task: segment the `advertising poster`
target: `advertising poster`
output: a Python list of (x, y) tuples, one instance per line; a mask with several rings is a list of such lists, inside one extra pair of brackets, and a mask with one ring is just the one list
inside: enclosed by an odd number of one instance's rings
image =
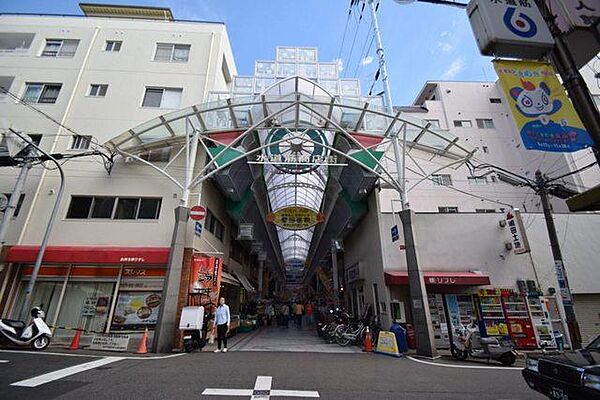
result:
[(209, 296), (211, 302), (218, 305), (218, 300), (220, 287), (222, 264), (220, 258), (212, 257), (193, 257), (192, 262), (192, 275), (190, 281), (189, 294), (199, 294)]
[(120, 292), (118, 298), (112, 322), (111, 329), (129, 330), (142, 329), (149, 325), (155, 325), (157, 321), (159, 311), (159, 307), (161, 303), (161, 292)]
[(509, 103), (512, 114), (523, 143), (527, 149), (554, 152), (574, 152), (591, 146), (595, 143), (585, 129), (558, 79), (552, 66), (547, 63), (524, 61), (512, 61), (500, 60), (493, 63), (499, 78), (500, 84)]

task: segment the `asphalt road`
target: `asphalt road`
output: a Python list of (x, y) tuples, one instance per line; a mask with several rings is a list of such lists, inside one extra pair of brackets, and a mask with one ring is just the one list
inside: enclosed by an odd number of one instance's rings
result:
[[(273, 378), (260, 378), (263, 386), (267, 380), (272, 389), (271, 396), (276, 399), (293, 397), (275, 397), (277, 390), (317, 391), (321, 399), (461, 399), (492, 399), (496, 400), (543, 399), (539, 394), (530, 390), (524, 382), (518, 369), (492, 368), (481, 364), (457, 364), (443, 360), (436, 363), (443, 365), (431, 365), (405, 358), (400, 359), (376, 354), (340, 354), (261, 352), (196, 353), (161, 359), (108, 359), (104, 357), (77, 357), (44, 353), (19, 353), (0, 351), (0, 399), (75, 399), (145, 399), (249, 399), (257, 382), (257, 375)], [(244, 396), (202, 395), (208, 389), (235, 389), (250, 392)], [(90, 368), (43, 384), (40, 374), (48, 380), (62, 375), (65, 368), (78, 369)], [(268, 399), (267, 392), (256, 391), (254, 399)], [(34, 387), (14, 386), (18, 381), (25, 385), (39, 385)], [(104, 364), (95, 368), (90, 367), (90, 362)], [(482, 368), (456, 368), (456, 365)]]

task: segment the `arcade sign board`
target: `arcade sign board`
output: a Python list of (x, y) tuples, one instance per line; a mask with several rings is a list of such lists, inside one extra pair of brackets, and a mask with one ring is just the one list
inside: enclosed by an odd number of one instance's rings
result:
[(303, 230), (308, 229), (324, 221), (324, 217), (322, 213), (315, 212), (315, 211), (305, 207), (295, 206), (285, 207), (267, 215), (267, 222), (272, 223), (282, 228), (290, 230)]
[(473, 32), (478, 44), (481, 53), (488, 56), (522, 58), (527, 59), (540, 59), (553, 48), (554, 40), (534, 0), (471, 0), (468, 5), (467, 12)]

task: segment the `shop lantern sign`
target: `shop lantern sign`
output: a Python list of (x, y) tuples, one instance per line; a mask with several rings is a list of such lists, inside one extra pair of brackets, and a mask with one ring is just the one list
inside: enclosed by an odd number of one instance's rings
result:
[(237, 236), (236, 240), (253, 240), (254, 238), (254, 224), (252, 223), (240, 223), (239, 226), (238, 236)]
[(518, 209), (511, 209), (506, 214), (506, 218), (507, 226), (509, 230), (509, 235), (511, 236), (514, 252), (516, 254), (523, 254), (529, 252), (530, 250), (529, 244), (526, 235), (524, 227), (520, 213)]
[(282, 228), (290, 230), (303, 230), (308, 229), (324, 221), (324, 215), (320, 213), (305, 207), (295, 206), (285, 207), (267, 215), (267, 222), (272, 223)]

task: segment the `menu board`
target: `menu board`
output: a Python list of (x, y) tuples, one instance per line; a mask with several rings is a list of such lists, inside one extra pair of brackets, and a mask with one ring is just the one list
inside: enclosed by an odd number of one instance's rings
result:
[(111, 326), (111, 330), (133, 330), (142, 329), (150, 325), (155, 325), (158, 318), (159, 307), (161, 303), (161, 292), (120, 292), (118, 298)]

